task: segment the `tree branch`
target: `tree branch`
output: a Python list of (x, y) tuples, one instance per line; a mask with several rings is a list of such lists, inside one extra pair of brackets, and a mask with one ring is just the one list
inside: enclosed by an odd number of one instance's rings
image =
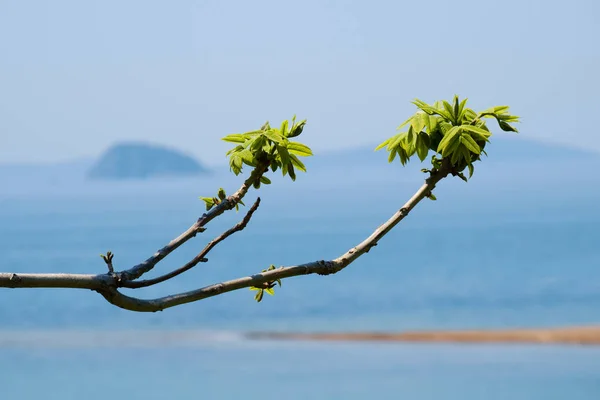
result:
[[(124, 286), (124, 281), (120, 279), (119, 274), (89, 275), (65, 274), (22, 274), (0, 273), (0, 287), (20, 288), (47, 287), (76, 288), (96, 290), (109, 302), (118, 307), (132, 311), (147, 312), (161, 311), (167, 308), (204, 299), (235, 290), (253, 286), (260, 287), (269, 282), (301, 275), (314, 274), (327, 275), (336, 273), (345, 268), (372, 248), (424, 198), (428, 196), (438, 182), (450, 173), (448, 162), (443, 162), (440, 170), (433, 170), (422, 186), (392, 217), (379, 227), (366, 239), (336, 259), (328, 261), (323, 260), (285, 267), (204, 287), (196, 290), (148, 300), (131, 297), (120, 293), (117, 287)], [(221, 210), (199, 220), (207, 222), (226, 210), (234, 207), (247, 191), (253, 179), (252, 175), (237, 192), (221, 204)], [(156, 256), (126, 272), (130, 273), (128, 277), (141, 275), (167, 255), (159, 252)], [(251, 218), (250, 210), (243, 221), (211, 242), (207, 247), (211, 248), (234, 232), (238, 225)], [(189, 230), (173, 241), (175, 248), (169, 248), (169, 253), (188, 239), (186, 234)], [(252, 174), (259, 178), (265, 170)], [(252, 208), (259, 207), (256, 202)], [(202, 226), (197, 223), (191, 229), (195, 226)], [(223, 205), (227, 200), (227, 205)]]
[(206, 256), (217, 244), (221, 242), (234, 233), (243, 230), (250, 220), (260, 204), (260, 196), (248, 211), (242, 220), (234, 226), (214, 239), (197, 255), (191, 260), (183, 266), (171, 272), (155, 278), (139, 281), (128, 281), (122, 282), (119, 286), (127, 288), (139, 288), (146, 287), (160, 283), (170, 279), (187, 271), (197, 265), (198, 263), (207, 261)]

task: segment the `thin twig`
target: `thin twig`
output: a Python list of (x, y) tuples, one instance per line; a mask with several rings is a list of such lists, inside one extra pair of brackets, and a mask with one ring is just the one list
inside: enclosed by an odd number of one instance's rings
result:
[(111, 251), (108, 251), (106, 255), (101, 255), (107, 266), (110, 275), (114, 274), (114, 270), (112, 262), (114, 255)]
[(211, 241), (207, 245), (202, 251), (186, 264), (179, 268), (171, 272), (155, 278), (139, 281), (130, 281), (122, 282), (119, 286), (130, 288), (139, 288), (146, 287), (166, 281), (187, 271), (197, 265), (198, 263), (207, 261), (206, 257), (211, 250), (218, 244), (234, 233), (243, 230), (246, 226), (259, 206), (260, 204), (260, 196), (254, 203), (240, 222)]

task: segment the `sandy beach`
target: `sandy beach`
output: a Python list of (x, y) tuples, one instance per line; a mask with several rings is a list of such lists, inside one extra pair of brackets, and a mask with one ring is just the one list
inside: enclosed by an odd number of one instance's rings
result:
[(530, 343), (553, 344), (600, 345), (600, 326), (536, 329), (486, 330), (442, 331), (414, 331), (394, 333), (364, 332), (342, 333), (288, 333), (266, 332), (255, 332), (247, 334), (247, 338), (261, 340), (300, 340), (323, 341), (366, 341), (399, 342), (476, 343)]

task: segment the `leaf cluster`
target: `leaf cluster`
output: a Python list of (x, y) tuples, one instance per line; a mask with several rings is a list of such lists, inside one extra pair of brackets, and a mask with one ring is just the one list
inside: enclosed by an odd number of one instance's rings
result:
[[(257, 302), (261, 302), (263, 298), (265, 292), (272, 296), (275, 294), (274, 289), (276, 283), (281, 287), (281, 279), (275, 279), (277, 280), (266, 282), (260, 287), (255, 287), (253, 286), (249, 288), (252, 291), (256, 291), (255, 297), (254, 297)], [(276, 269), (275, 265), (269, 265), (271, 266), (267, 269), (261, 271), (264, 272), (270, 271)]]
[(398, 131), (408, 126), (406, 130), (399, 133), (380, 144), (375, 150), (379, 150), (385, 147), (389, 153), (388, 161), (393, 162), (397, 155), (402, 165), (406, 164), (415, 153), (422, 162), (428, 157), (430, 150), (434, 153), (432, 159), (433, 169), (438, 169), (441, 164), (441, 159), (449, 159), (453, 172), (466, 179), (460, 172), (467, 168), (471, 177), (474, 171), (473, 162), (480, 160), (481, 153), (486, 154), (484, 148), (492, 134), (486, 124), (485, 119), (492, 118), (496, 119), (502, 131), (518, 132), (511, 124), (519, 121), (518, 117), (508, 113), (509, 106), (496, 106), (478, 113), (471, 109), (466, 107), (467, 99), (460, 101), (458, 96), (454, 96), (452, 103), (445, 101), (436, 101), (432, 106), (418, 99), (413, 102), (419, 110), (402, 124), (398, 127)]
[[(277, 169), (281, 169), (283, 176), (289, 175), (292, 180), (296, 180), (296, 169), (306, 172), (306, 167), (299, 158), (314, 155), (308, 146), (290, 139), (299, 136), (302, 132), (306, 123), (306, 119), (296, 123), (295, 115), (291, 121), (284, 120), (279, 128), (272, 128), (268, 121), (258, 130), (242, 133), (226, 135), (222, 140), (236, 144), (236, 146), (228, 151), (230, 169), (236, 175), (240, 174), (244, 164), (254, 168), (261, 164), (267, 165), (274, 173)], [(267, 184), (271, 183), (268, 178), (261, 176), (261, 178), (253, 183), (256, 188), (260, 187), (260, 183)]]

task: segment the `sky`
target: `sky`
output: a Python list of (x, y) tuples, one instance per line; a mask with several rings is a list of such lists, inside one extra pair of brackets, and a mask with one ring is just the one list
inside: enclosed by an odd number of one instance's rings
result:
[(417, 97), (428, 102), (457, 95), (468, 97), (473, 108), (508, 104), (522, 120), (520, 136), (600, 151), (600, 136), (595, 122), (600, 88), (600, 23), (600, 3), (594, 0), (420, 1), (243, 0), (215, 1), (50, 1), (0, 0), (0, 163), (47, 163), (97, 156), (114, 142), (140, 140), (181, 148), (208, 164), (224, 163), (227, 144), (219, 140), (226, 134), (257, 129), (268, 119), (275, 125), (295, 114), (309, 120), (302, 139), (317, 152), (375, 144), (394, 134), (395, 128), (415, 110), (410, 101)]

